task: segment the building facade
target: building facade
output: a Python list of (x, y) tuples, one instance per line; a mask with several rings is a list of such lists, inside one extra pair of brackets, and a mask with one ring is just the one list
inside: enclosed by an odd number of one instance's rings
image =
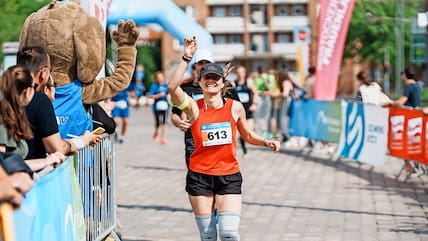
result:
[[(235, 65), (242, 64), (246, 66), (249, 71), (254, 71), (258, 65), (264, 65), (268, 68), (281, 69), (286, 69), (290, 71), (297, 71), (296, 54), (297, 50), (293, 34), (295, 28), (301, 26), (309, 26), (311, 30), (311, 46), (307, 48), (309, 59), (309, 64), (313, 64), (315, 59), (316, 19), (318, 0), (231, 0), (172, 0), (191, 17), (212, 34), (214, 43), (212, 49), (216, 62), (223, 63), (231, 62)], [(182, 46), (166, 32), (162, 37), (163, 66), (165, 70), (179, 61), (182, 53)]]

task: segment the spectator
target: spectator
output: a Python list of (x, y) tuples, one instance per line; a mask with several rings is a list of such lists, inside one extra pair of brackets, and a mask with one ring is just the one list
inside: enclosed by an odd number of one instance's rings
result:
[(377, 105), (383, 105), (387, 104), (391, 102), (390, 98), (383, 92), (379, 84), (371, 80), (366, 71), (359, 71), (357, 74), (357, 80), (359, 81), (359, 85), (357, 95), (357, 100), (365, 103)]
[[(17, 63), (28, 68), (31, 73), (35, 87), (34, 95), (30, 102), (25, 108), (26, 114), (29, 120), (33, 137), (27, 140), (29, 148), (29, 153), (27, 159), (45, 158), (47, 154), (58, 152), (67, 155), (72, 155), (76, 153), (77, 147), (82, 148), (82, 147), (99, 141), (100, 137), (98, 135), (94, 135), (88, 131), (79, 138), (74, 138), (71, 140), (66, 140), (62, 139), (59, 132), (57, 120), (52, 103), (55, 93), (55, 88), (56, 84), (51, 75), (51, 65), (49, 56), (44, 48), (37, 46), (28, 46), (19, 50), (17, 57)], [(48, 97), (45, 93), (49, 95)]]
[[(28, 105), (33, 98), (35, 90), (35, 84), (33, 83), (33, 79), (28, 69), (18, 66), (11, 66), (3, 74), (0, 84), (0, 91), (2, 91), (4, 98), (0, 104), (0, 152), (6, 153), (11, 152), (19, 155), (24, 159), (28, 153), (28, 146), (25, 140), (32, 138), (31, 128), (26, 115), (24, 107)], [(61, 152), (55, 152), (44, 158), (26, 160), (26, 162), (32, 171), (38, 171), (49, 165), (58, 165), (66, 158)]]
[(310, 66), (308, 69), (308, 75), (306, 76), (305, 85), (306, 97), (309, 98), (314, 98), (314, 94), (315, 78), (316, 69), (314, 66)]
[(281, 101), (280, 106), (280, 111), (277, 115), (277, 119), (279, 134), (281, 138), (282, 142), (286, 142), (289, 138), (288, 133), (288, 121), (289, 107), (292, 100), (292, 96), (294, 95), (294, 87), (293, 82), (290, 77), (288, 73), (288, 71), (283, 70), (278, 72), (278, 79), (280, 84), (279, 88), (280, 88)]
[(268, 136), (270, 115), (271, 106), (272, 106), (270, 95), (270, 92), (275, 84), (275, 77), (271, 74), (266, 71), (266, 67), (262, 65), (257, 67), (258, 75), (255, 80), (255, 85), (259, 96), (257, 109), (255, 113), (255, 130), (259, 132), (264, 136)]
[[(402, 96), (398, 99), (392, 102), (391, 105), (398, 106), (405, 106), (413, 108), (419, 108), (421, 100), (421, 93), (422, 89), (419, 83), (415, 79), (415, 70), (410, 66), (405, 68), (401, 75), (402, 79), (404, 83), (404, 88)], [(422, 166), (419, 165), (419, 163), (415, 163), (412, 166), (412, 162), (408, 160), (404, 160), (405, 162), (406, 170), (410, 173), (416, 173), (418, 169), (421, 169)], [(421, 170), (423, 172), (425, 170)]]
[(415, 79), (415, 70), (411, 67), (406, 67), (404, 71), (401, 74), (402, 79), (404, 83), (404, 88), (402, 96), (398, 99), (392, 102), (392, 105), (403, 105), (409, 107), (415, 108), (420, 107), (421, 97), (421, 93), (422, 89), (420, 85)]
[(16, 209), (20, 207), (22, 202), (23, 196), (23, 194), (19, 192), (13, 184), (11, 179), (7, 174), (1, 166), (0, 169), (0, 203), (3, 202), (7, 202), (9, 203)]

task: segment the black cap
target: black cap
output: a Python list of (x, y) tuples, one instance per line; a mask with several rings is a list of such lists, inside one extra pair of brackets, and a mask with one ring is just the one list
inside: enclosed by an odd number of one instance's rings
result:
[(206, 63), (202, 68), (200, 72), (200, 76), (204, 76), (208, 74), (214, 74), (222, 77), (223, 79), (224, 71), (223, 73), (223, 69), (220, 65), (213, 63)]

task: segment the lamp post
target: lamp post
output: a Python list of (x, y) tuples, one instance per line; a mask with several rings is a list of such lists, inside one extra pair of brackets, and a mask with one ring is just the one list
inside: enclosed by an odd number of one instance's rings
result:
[(401, 0), (397, 0), (396, 13), (397, 13), (396, 24), (396, 30), (397, 38), (396, 47), (397, 51), (396, 58), (396, 67), (395, 71), (396, 75), (396, 93), (401, 93), (401, 82), (402, 84), (401, 75), (401, 70), (402, 72), (404, 68), (403, 59), (404, 54), (403, 52), (404, 48), (403, 47), (404, 40), (403, 31), (403, 1)]

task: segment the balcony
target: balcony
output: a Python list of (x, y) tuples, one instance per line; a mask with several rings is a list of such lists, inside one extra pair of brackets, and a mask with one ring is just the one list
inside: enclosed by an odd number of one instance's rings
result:
[(286, 56), (286, 58), (291, 59), (295, 59), (295, 58), (297, 51), (296, 45), (293, 43), (273, 43), (272, 46), (272, 53), (275, 54), (280, 54)]
[(279, 31), (277, 30), (284, 31), (293, 31), (294, 27), (297, 26), (304, 26), (309, 25), (308, 17), (306, 16), (273, 16), (272, 19), (272, 30), (275, 31)]
[(212, 50), (215, 55), (215, 61), (218, 62), (227, 62), (232, 60), (235, 55), (243, 55), (245, 51), (244, 46), (243, 44), (214, 44), (213, 49), (214, 50)]
[(206, 28), (209, 32), (214, 33), (243, 33), (244, 31), (244, 18), (242, 17), (208, 17), (206, 23)]

